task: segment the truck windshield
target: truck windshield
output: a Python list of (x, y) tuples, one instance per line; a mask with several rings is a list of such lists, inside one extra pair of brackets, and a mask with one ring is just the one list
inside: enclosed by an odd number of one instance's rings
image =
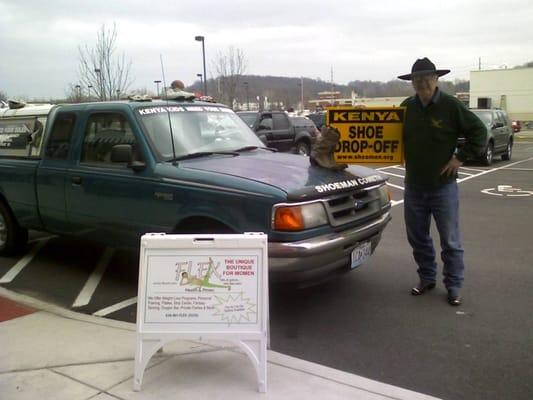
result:
[(490, 111), (482, 111), (474, 110), (473, 112), (486, 124), (491, 124), (492, 120), (492, 112)]
[[(145, 130), (160, 159), (165, 160), (182, 157), (192, 153), (227, 152), (250, 146), (262, 147), (263, 143), (258, 138), (232, 110), (222, 107), (194, 105), (196, 106), (167, 106), (151, 107), (138, 109)], [(175, 155), (173, 153), (170, 130), (171, 124), (174, 141)]]
[(257, 118), (257, 113), (250, 113), (242, 112), (237, 115), (250, 127), (254, 127), (253, 126)]

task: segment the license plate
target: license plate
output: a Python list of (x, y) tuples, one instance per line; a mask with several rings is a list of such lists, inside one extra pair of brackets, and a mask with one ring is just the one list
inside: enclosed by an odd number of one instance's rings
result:
[(364, 242), (353, 249), (351, 255), (351, 268), (353, 269), (359, 266), (365, 262), (369, 258), (371, 254), (371, 242)]

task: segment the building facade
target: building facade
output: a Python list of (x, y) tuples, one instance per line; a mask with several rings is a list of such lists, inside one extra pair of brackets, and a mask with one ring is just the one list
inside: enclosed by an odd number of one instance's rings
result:
[(482, 70), (470, 72), (470, 95), (469, 104), (471, 108), (500, 108), (506, 111), (511, 119), (522, 121), (533, 121), (533, 68), (517, 68), (513, 69)]

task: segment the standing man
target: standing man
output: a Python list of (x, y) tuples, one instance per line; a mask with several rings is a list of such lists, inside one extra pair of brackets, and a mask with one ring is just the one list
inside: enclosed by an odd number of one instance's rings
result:
[[(486, 129), (480, 119), (470, 111), (456, 98), (441, 91), (437, 85), (438, 77), (447, 74), (450, 70), (440, 70), (427, 58), (421, 58), (414, 63), (410, 74), (398, 76), (399, 79), (411, 81), (416, 94), (404, 100), (401, 105), (406, 107), (404, 130), (405, 165), (406, 169), (404, 205), (405, 220), (408, 240), (413, 250), (413, 255), (418, 267), (419, 282), (411, 291), (412, 295), (421, 295), (435, 287), (437, 272), (434, 247), (430, 232), (431, 217), (433, 216), (439, 233), (442, 252), (444, 283), (448, 293), (448, 304), (455, 306), (461, 305), (460, 291), (464, 277), (463, 251), (459, 226), (459, 208), (458, 189), (456, 181), (458, 170), (465, 160), (478, 157), (482, 152), (485, 145)], [(464, 146), (456, 152), (457, 139), (462, 136), (466, 138)]]

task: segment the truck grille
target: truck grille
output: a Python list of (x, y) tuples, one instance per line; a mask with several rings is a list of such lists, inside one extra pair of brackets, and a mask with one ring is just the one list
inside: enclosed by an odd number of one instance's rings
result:
[(372, 215), (380, 211), (380, 197), (378, 188), (374, 188), (370, 190), (359, 190), (345, 193), (338, 195), (332, 196), (325, 200), (324, 203), (331, 226), (338, 226), (360, 220), (363, 220)]

